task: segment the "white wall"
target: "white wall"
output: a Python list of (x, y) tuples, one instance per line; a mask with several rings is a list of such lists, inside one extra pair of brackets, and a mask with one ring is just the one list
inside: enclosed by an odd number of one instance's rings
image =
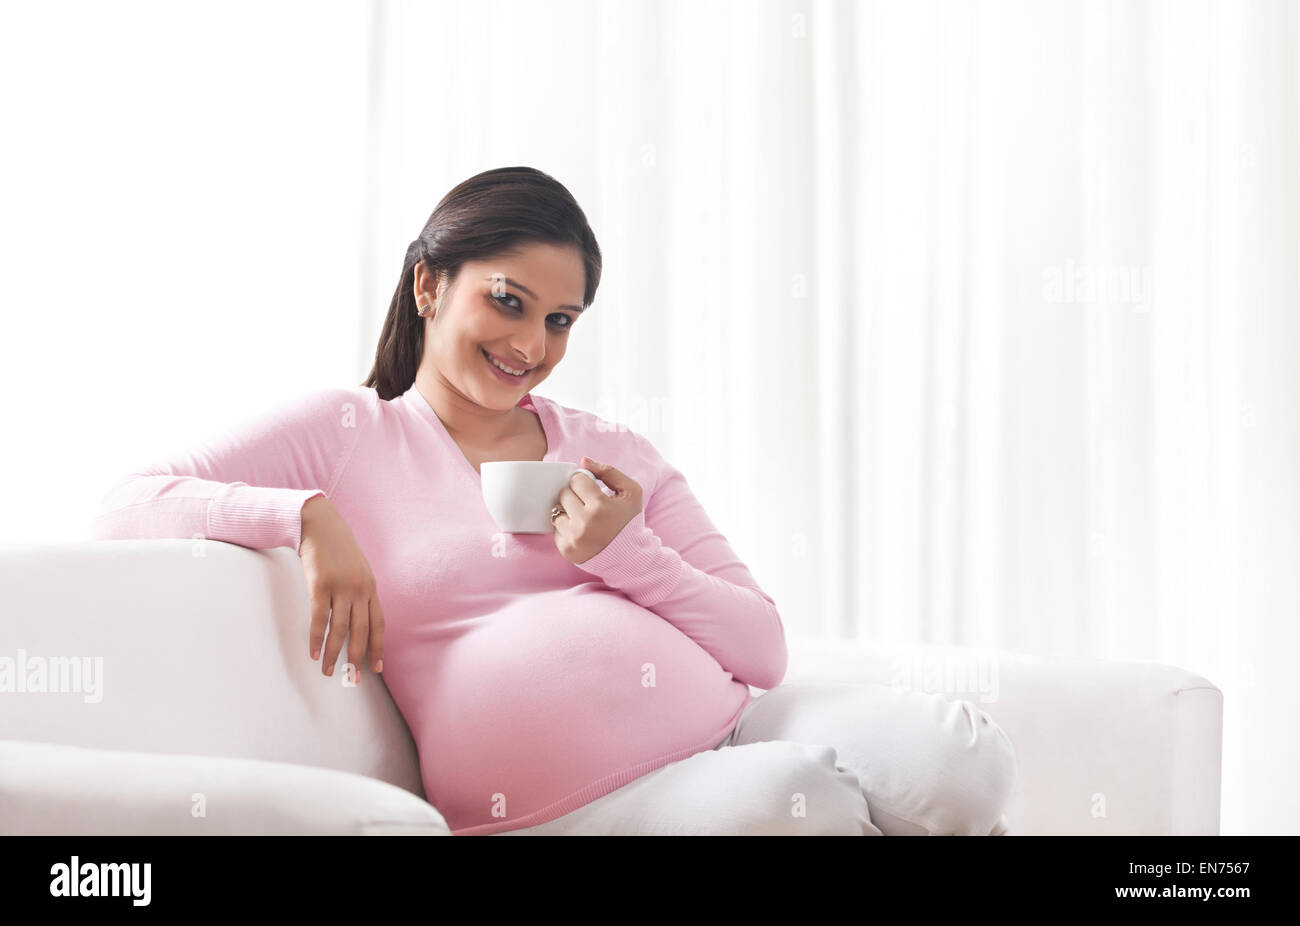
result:
[(57, 540), (80, 536), (101, 494), (130, 469), (205, 437), (280, 397), (318, 385), (359, 382), (359, 314), (369, 9), (367, 3), (238, 2), (219, 5), (132, 3), (6, 3), (0, 7), (0, 259), (0, 379), (7, 399), (0, 539)]

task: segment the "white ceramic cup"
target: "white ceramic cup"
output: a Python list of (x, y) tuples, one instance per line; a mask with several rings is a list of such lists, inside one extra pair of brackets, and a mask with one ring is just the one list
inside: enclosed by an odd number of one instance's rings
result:
[(506, 533), (554, 533), (550, 512), (575, 472), (582, 472), (596, 480), (594, 474), (574, 463), (559, 461), (488, 461), (480, 464), (482, 494), (486, 507), (500, 529)]

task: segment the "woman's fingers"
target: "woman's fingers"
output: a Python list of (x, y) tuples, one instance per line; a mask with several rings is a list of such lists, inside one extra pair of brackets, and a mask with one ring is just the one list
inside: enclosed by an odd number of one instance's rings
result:
[(362, 662), (368, 640), (369, 622), (369, 598), (361, 598), (352, 606), (349, 623), (348, 646), (348, 662), (352, 668), (352, 678), (355, 685), (360, 684)]
[(323, 674), (331, 676), (346, 635), (350, 616), (350, 601), (340, 593), (331, 599), (331, 615), (322, 668)]
[(313, 661), (319, 658), (324, 640), (330, 613), (330, 597), (317, 588), (311, 595), (311, 619), (309, 637), (309, 654)]
[(384, 649), (384, 618), (378, 597), (376, 596), (371, 600), (370, 621), (370, 636), (369, 645), (372, 663), (372, 670), (378, 673), (382, 672), (382, 664)]
[(597, 483), (590, 477), (584, 473), (575, 472), (566, 487), (567, 490), (574, 493), (584, 505), (593, 503), (604, 497), (603, 493)]
[(342, 593), (332, 596), (317, 592), (311, 599), (311, 625), (309, 645), (313, 659), (320, 657), (323, 645), (322, 673), (331, 676), (337, 657), (346, 644), (348, 652), (348, 662), (354, 667), (356, 683), (359, 684), (361, 669), (368, 649), (372, 671), (381, 673), (384, 653), (385, 623), (382, 607), (377, 595), (353, 601)]
[(586, 503), (570, 488), (566, 487), (560, 493), (558, 499), (559, 503), (564, 510), (572, 515), (582, 510), (586, 507)]

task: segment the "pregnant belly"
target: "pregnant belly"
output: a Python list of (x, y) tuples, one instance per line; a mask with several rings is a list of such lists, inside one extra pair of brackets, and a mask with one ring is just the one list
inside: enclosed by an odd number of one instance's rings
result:
[(403, 668), (418, 666), (423, 685), (402, 687), (407, 697), (420, 699), (412, 730), (419, 748), (426, 795), (454, 828), (502, 820), (524, 816), (603, 778), (674, 752), (707, 748), (720, 739), (749, 695), (748, 687), (730, 676), (710, 654), (666, 620), (613, 591), (588, 586), (520, 597), (492, 612), (461, 623), (454, 635), (426, 635), (429, 653), (403, 652)]

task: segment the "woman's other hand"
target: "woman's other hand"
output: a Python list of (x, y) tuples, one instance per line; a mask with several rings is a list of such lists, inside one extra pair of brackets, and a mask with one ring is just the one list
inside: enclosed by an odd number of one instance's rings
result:
[(348, 662), (354, 667), (356, 684), (360, 682), (360, 668), (368, 646), (370, 651), (372, 671), (381, 672), (384, 641), (384, 620), (373, 573), (350, 528), (327, 496), (321, 495), (308, 500), (302, 508), (302, 533), (299, 553), (310, 594), (311, 616), (309, 651), (313, 661), (317, 658), (324, 642), (323, 675), (331, 676), (344, 639), (348, 636)]

